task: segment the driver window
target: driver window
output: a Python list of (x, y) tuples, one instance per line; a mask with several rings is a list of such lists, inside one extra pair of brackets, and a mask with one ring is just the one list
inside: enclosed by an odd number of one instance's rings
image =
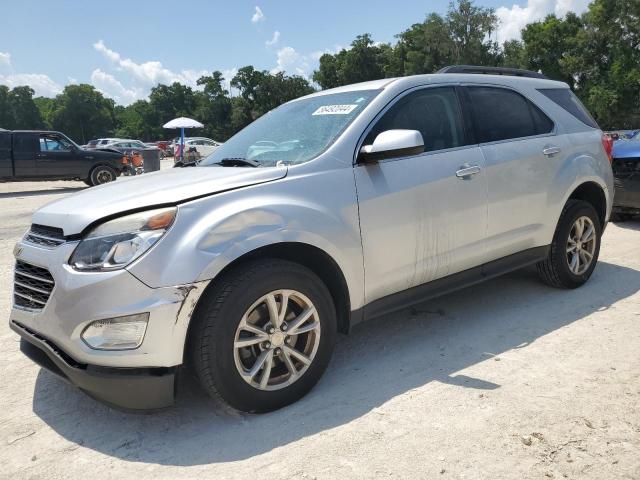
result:
[(400, 99), (386, 112), (366, 137), (364, 145), (371, 145), (379, 133), (387, 130), (398, 129), (418, 130), (422, 135), (426, 152), (456, 147), (465, 145), (464, 132), (459, 103), (454, 88), (445, 87), (428, 88), (413, 92)]
[(47, 135), (40, 136), (40, 151), (70, 151), (71, 147), (70, 143), (63, 139), (59, 137)]

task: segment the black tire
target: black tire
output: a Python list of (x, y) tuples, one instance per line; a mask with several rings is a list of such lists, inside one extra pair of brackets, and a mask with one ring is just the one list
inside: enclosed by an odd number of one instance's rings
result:
[(83, 180), (84, 183), (89, 186), (93, 186), (93, 185), (90, 178)]
[[(590, 277), (597, 263), (601, 241), (602, 229), (598, 215), (594, 207), (585, 201), (577, 200), (569, 200), (561, 213), (547, 259), (538, 263), (537, 268), (540, 277), (544, 282), (553, 287), (573, 289), (582, 286)], [(576, 220), (584, 216), (588, 217), (594, 225), (595, 231), (595, 250), (589, 267), (579, 275), (575, 274), (570, 270), (567, 252), (567, 244), (571, 230)]]
[(112, 167), (104, 165), (98, 165), (92, 169), (89, 178), (92, 186), (95, 186), (115, 181), (117, 177), (117, 173)]
[[(192, 365), (205, 391), (211, 396), (224, 402), (238, 410), (257, 413), (275, 410), (295, 402), (309, 392), (322, 376), (329, 362), (336, 339), (337, 323), (333, 300), (325, 284), (308, 268), (292, 262), (276, 259), (264, 259), (245, 264), (234, 269), (217, 281), (205, 295), (196, 309), (188, 347)], [(234, 342), (236, 331), (243, 315), (262, 296), (279, 289), (292, 289), (305, 295), (315, 306), (320, 323), (321, 332), (315, 356), (305, 372), (293, 383), (278, 390), (264, 391), (249, 384), (241, 377), (234, 360)]]

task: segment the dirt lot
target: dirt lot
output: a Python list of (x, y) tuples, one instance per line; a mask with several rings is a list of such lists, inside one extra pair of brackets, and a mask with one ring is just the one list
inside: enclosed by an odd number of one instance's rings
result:
[(310, 395), (291, 407), (266, 415), (246, 415), (227, 410), (211, 402), (188, 377), (182, 380), (176, 407), (150, 416), (118, 413), (88, 398), (22, 356), (17, 337), (7, 327), (11, 299), (12, 247), (30, 224), (30, 212), (47, 202), (85, 187), (79, 182), (49, 182), (36, 184), (0, 184), (0, 316), (5, 319), (0, 331), (0, 478), (139, 478), (290, 478), (294, 479), (373, 478), (466, 478), (590, 478), (597, 479), (640, 478), (640, 223), (611, 224), (605, 233), (600, 263), (588, 285), (575, 291), (557, 291), (539, 283), (533, 270), (519, 272), (363, 325), (348, 337), (341, 337), (328, 372)]

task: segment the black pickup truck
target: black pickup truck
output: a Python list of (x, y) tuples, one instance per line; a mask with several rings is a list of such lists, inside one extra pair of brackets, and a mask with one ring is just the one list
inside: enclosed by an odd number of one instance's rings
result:
[(0, 182), (13, 181), (60, 180), (81, 180), (91, 186), (105, 183), (116, 180), (123, 169), (122, 154), (116, 151), (96, 150), (83, 150), (71, 140), (62, 133), (50, 131), (12, 131), (0, 130)]

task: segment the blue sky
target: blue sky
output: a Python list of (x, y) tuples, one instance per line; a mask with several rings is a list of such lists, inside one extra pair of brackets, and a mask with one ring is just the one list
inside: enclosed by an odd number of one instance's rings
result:
[[(119, 103), (126, 104), (147, 96), (150, 88), (159, 82), (179, 81), (192, 86), (201, 74), (220, 69), (230, 78), (236, 68), (248, 65), (263, 69), (310, 76), (316, 67), (319, 55), (345, 47), (360, 33), (370, 32), (376, 41), (393, 42), (395, 34), (424, 19), (428, 12), (445, 13), (448, 1), (372, 0), (361, 1), (329, 0), (306, 2), (301, 0), (245, 1), (184, 1), (171, 3), (158, 0), (61, 1), (43, 0), (21, 0), (4, 9), (0, 40), (0, 83), (11, 87), (20, 84), (30, 84), (38, 95), (55, 96), (67, 83), (90, 83)], [(553, 12), (563, 16), (568, 10), (582, 12), (589, 0), (525, 0), (519, 3), (502, 0), (477, 0), (477, 4), (495, 8), (501, 21), (498, 40), (516, 37), (522, 25)]]

